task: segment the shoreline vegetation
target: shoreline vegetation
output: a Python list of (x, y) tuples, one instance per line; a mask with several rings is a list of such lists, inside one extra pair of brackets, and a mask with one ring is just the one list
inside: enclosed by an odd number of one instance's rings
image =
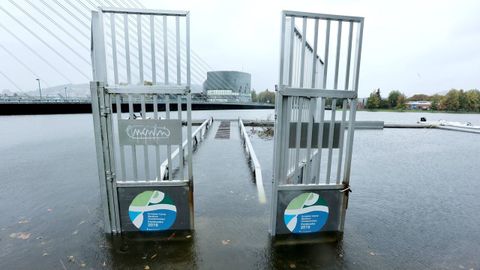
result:
[[(397, 90), (391, 91), (385, 99), (381, 97), (380, 88), (372, 92), (364, 104), (364, 109), (368, 110), (377, 111), (413, 112), (433, 112), (456, 113), (480, 113), (480, 91), (476, 89), (466, 91), (462, 90), (452, 89), (444, 95), (438, 94), (432, 95), (416, 94), (408, 98), (401, 92)], [(413, 109), (409, 108), (409, 102), (426, 102), (421, 105), (424, 109)]]
[(462, 114), (480, 114), (480, 112), (476, 111), (450, 111), (444, 110), (442, 111), (438, 110), (434, 110), (408, 109), (402, 109), (390, 108), (374, 109), (370, 109), (364, 108), (362, 109), (357, 109), (357, 111), (372, 112), (389, 112), (410, 113), (429, 113), (433, 114), (438, 113)]

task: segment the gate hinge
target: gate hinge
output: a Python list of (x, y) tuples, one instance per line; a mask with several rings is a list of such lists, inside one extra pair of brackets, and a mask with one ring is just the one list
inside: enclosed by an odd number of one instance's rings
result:
[(108, 170), (105, 172), (106, 176), (106, 180), (110, 182), (113, 182), (115, 178), (115, 173), (112, 173), (112, 172)]
[(112, 113), (112, 111), (110, 107), (106, 106), (102, 106), (101, 108), (100, 106), (100, 113), (102, 117), (106, 117), (107, 115)]

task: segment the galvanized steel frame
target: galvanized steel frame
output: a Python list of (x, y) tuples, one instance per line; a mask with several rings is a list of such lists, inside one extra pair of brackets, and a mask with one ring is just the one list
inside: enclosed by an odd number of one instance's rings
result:
[[(272, 236), (276, 236), (276, 230), (278, 199), (278, 192), (284, 190), (319, 190), (329, 189), (341, 192), (348, 191), (349, 187), (356, 109), (363, 34), (363, 28), (364, 18), (360, 17), (331, 15), (292, 11), (283, 11), (281, 18), (281, 39), (279, 83), (277, 88), (276, 103), (274, 157), (274, 173), (272, 191), (270, 232)], [(340, 123), (340, 133), (337, 168), (333, 168), (333, 144), (335, 116), (337, 99), (344, 99), (342, 106), (342, 115)], [(324, 57), (322, 64), (323, 72), (322, 83), (318, 81), (317, 73), (321, 72), (315, 64), (311, 65), (311, 70), (306, 69), (305, 61), (317, 61), (319, 46), (319, 25), (321, 21), (325, 22)], [(344, 88), (339, 85), (340, 59), (340, 55), (342, 51), (342, 23), (348, 23), (348, 36)], [(327, 85), (329, 61), (332, 23), (336, 26), (336, 42), (333, 82), (333, 86)], [(325, 123), (329, 123), (328, 138), (326, 177), (325, 181), (321, 184), (320, 173), (322, 162), (323, 128)], [(307, 20), (314, 21), (313, 48), (313, 56), (311, 60), (306, 60), (306, 49), (310, 50), (312, 46), (307, 43)], [(300, 146), (301, 126), (304, 121), (308, 122), (307, 135), (307, 146), (304, 154), (300, 156)], [(290, 126), (291, 121), (296, 122), (296, 149), (288, 150)], [(318, 123), (318, 149), (312, 149), (311, 144), (314, 123)], [(327, 98), (332, 99), (331, 116), (329, 120), (324, 119)], [(302, 22), (301, 35), (296, 27), (295, 18)], [(300, 37), (301, 48), (295, 48), (294, 37)], [(336, 181), (330, 183), (332, 172), (336, 172)], [(355, 48), (352, 47), (354, 28), (356, 32)], [(341, 225), (343, 231), (345, 210), (343, 211)], [(353, 53), (353, 71), (351, 71), (352, 51)], [(347, 126), (347, 137), (344, 139), (344, 131)], [(349, 119), (345, 119), (348, 105)], [(289, 164), (294, 164), (294, 168), (289, 168)], [(346, 139), (345, 150), (343, 144)]]
[[(101, 196), (104, 212), (106, 233), (118, 233), (122, 231), (119, 218), (119, 208), (117, 194), (117, 187), (132, 186), (188, 186), (192, 195), (193, 191), (193, 174), (192, 163), (193, 143), (192, 132), (190, 79), (190, 22), (189, 11), (168, 11), (110, 8), (101, 8), (92, 12), (92, 56), (93, 82), (91, 83), (92, 105)], [(170, 99), (171, 95), (177, 98), (172, 102), (177, 103), (178, 113), (177, 119), (183, 122), (182, 117), (182, 98), (186, 98), (187, 137), (185, 142), (179, 144), (177, 153), (179, 162), (180, 179), (172, 179), (172, 169), (168, 170), (168, 177), (163, 176), (160, 168), (173, 168), (172, 159), (176, 157), (171, 153), (171, 145), (167, 145), (167, 166), (160, 165), (159, 145), (155, 145), (156, 171), (157, 178), (150, 178), (149, 155), (148, 145), (144, 145), (143, 149), (144, 157), (144, 170), (146, 179), (142, 180), (138, 178), (138, 166), (136, 150), (137, 146), (132, 146), (133, 171), (134, 179), (126, 179), (125, 151), (124, 146), (117, 146), (115, 140), (113, 106), (117, 108), (116, 120), (123, 119), (121, 107), (124, 100), (128, 100), (128, 118), (134, 119), (134, 104), (140, 103), (141, 109), (140, 114), (142, 119), (147, 119), (148, 113), (153, 114), (153, 119), (159, 119), (158, 105), (158, 98), (163, 97), (166, 108), (166, 118), (170, 120)], [(156, 63), (155, 21), (158, 17), (163, 18), (164, 59), (163, 66), (165, 74), (163, 82), (157, 81)], [(167, 42), (167, 17), (175, 17), (176, 45), (174, 49), (176, 56), (176, 79), (171, 81), (168, 66), (169, 56)], [(150, 85), (144, 85), (144, 60), (143, 45), (145, 30), (142, 18), (149, 17), (150, 42), (151, 74), (152, 81)], [(132, 83), (132, 69), (129, 30), (136, 30), (137, 38), (138, 73), (139, 79), (138, 84)], [(111, 60), (113, 67), (113, 83), (109, 85), (106, 41), (105, 14), (110, 16)], [(116, 46), (117, 42), (116, 37), (118, 32), (114, 16), (123, 16), (123, 31), (125, 54), (118, 52)], [(122, 84), (119, 78), (119, 72), (117, 55), (125, 55), (126, 65), (127, 85)], [(180, 18), (183, 18), (185, 27), (184, 32), (185, 40), (181, 42), (180, 31)], [(195, 133), (204, 134), (208, 123), (208, 119)], [(190, 226), (193, 230), (193, 198), (191, 203)], [(129, 20), (136, 16), (136, 29), (132, 28)], [(147, 112), (147, 103), (153, 103), (153, 112)], [(187, 168), (187, 178), (184, 177), (184, 162)], [(185, 51), (185, 59), (181, 59), (181, 49)], [(182, 81), (182, 73), (187, 74)], [(115, 168), (118, 162), (120, 168)]]

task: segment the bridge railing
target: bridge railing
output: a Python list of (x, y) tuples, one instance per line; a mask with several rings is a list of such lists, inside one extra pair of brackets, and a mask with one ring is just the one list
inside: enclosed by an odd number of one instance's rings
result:
[(249, 166), (252, 171), (254, 175), (257, 188), (259, 196), (260, 203), (265, 203), (266, 201), (265, 193), (263, 185), (262, 170), (259, 162), (252, 145), (248, 134), (241, 118), (239, 118), (238, 123), (240, 132), (240, 136), (242, 140), (242, 143), (246, 152), (249, 164)]
[[(211, 117), (207, 119), (193, 132), (192, 137), (193, 147), (193, 151), (195, 151), (200, 143), (204, 141), (204, 137), (210, 128), (213, 122), (213, 118)], [(171, 155), (171, 161), (178, 157), (181, 151), (182, 153), (180, 157), (180, 162), (184, 163), (187, 158), (189, 154), (186, 147), (188, 143), (188, 140), (184, 140), (183, 144), (181, 149), (177, 148)], [(158, 179), (165, 180), (168, 178), (168, 170), (170, 169), (168, 165), (169, 163), (167, 158), (161, 165), (160, 170), (160, 178)]]

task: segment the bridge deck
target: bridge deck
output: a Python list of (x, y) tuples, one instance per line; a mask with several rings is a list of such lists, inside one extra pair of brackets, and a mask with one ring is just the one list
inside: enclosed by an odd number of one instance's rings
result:
[[(243, 265), (248, 251), (252, 245), (257, 246), (262, 246), (268, 238), (267, 228), (268, 210), (267, 204), (259, 204), (256, 186), (246, 160), (246, 156), (242, 147), (237, 121), (230, 121), (230, 138), (215, 138), (221, 122), (215, 121), (213, 127), (208, 134), (206, 139), (199, 147), (193, 157), (194, 161), (195, 215), (195, 230), (203, 232), (195, 236), (197, 251), (205, 261), (216, 261), (220, 258), (229, 258), (228, 263), (230, 265)], [(261, 236), (266, 239), (259, 239), (258, 231), (265, 232)], [(225, 269), (229, 265), (224, 265)]]

